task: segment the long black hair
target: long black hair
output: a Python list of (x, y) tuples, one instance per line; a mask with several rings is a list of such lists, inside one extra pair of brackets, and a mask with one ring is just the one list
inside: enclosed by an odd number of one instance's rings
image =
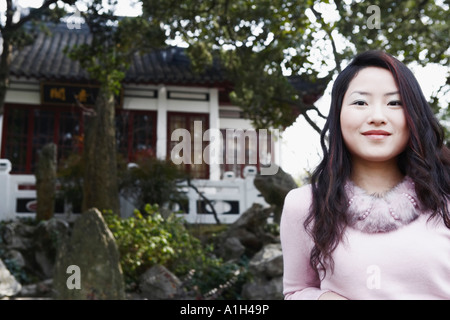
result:
[(415, 183), (415, 187), (418, 199), (424, 209), (432, 212), (431, 217), (440, 216), (448, 228), (450, 228), (450, 215), (448, 206), (450, 195), (450, 151), (444, 144), (444, 132), (423, 94), (419, 84), (410, 69), (396, 58), (385, 52), (377, 50), (372, 50), (357, 55), (352, 61), (338, 76), (333, 84), (330, 110), (324, 127), (321, 133), (321, 145), (323, 153), (323, 158), (311, 176), (311, 182), (313, 198), (309, 214), (304, 225), (314, 241), (314, 246), (311, 252), (310, 261), (311, 265), (318, 273), (320, 269), (325, 272), (327, 264), (333, 270), (333, 260), (331, 255), (341, 239), (347, 224), (346, 212), (348, 200), (344, 188), (345, 183), (350, 177), (352, 166), (351, 156), (344, 143), (341, 131), (340, 116), (343, 99), (350, 82), (364, 67), (379, 67), (389, 70), (392, 74), (399, 89), (400, 96), (405, 112), (405, 116), (410, 132), (409, 142), (406, 148), (398, 157), (398, 165), (403, 174), (411, 177)]

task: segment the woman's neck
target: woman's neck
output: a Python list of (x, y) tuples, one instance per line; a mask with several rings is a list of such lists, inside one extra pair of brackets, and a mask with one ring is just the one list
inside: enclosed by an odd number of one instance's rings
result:
[(396, 159), (393, 159), (386, 162), (376, 162), (360, 160), (354, 161), (353, 162), (351, 177), (352, 182), (370, 194), (376, 193), (378, 194), (382, 194), (391, 189), (401, 182), (405, 178), (398, 167)]

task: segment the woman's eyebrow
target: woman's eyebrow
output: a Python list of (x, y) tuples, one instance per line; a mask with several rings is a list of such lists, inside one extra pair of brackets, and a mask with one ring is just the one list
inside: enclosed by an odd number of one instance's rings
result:
[[(350, 95), (356, 94), (365, 95), (371, 96), (372, 94), (368, 92), (362, 91), (353, 91)], [(384, 96), (396, 95), (399, 94), (399, 91), (394, 91), (396, 92), (389, 92), (384, 94)]]
[(399, 94), (399, 91), (394, 91), (396, 92), (391, 92), (384, 94), (384, 96), (395, 95)]
[(362, 91), (353, 91), (350, 95), (356, 94), (365, 95), (372, 95), (371, 93)]

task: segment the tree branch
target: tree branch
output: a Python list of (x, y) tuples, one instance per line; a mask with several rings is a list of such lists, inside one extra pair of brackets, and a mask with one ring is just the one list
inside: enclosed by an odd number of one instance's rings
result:
[(192, 188), (206, 203), (210, 208), (215, 220), (217, 224), (217, 225), (221, 225), (221, 223), (219, 219), (216, 211), (214, 207), (212, 202), (207, 198), (203, 195), (203, 193), (199, 191), (197, 187), (193, 184), (192, 185), (191, 179), (187, 179), (188, 186)]
[[(18, 29), (22, 26), (27, 22), (38, 16), (43, 13), (46, 9), (48, 9), (50, 5), (55, 3), (59, 0), (46, 0), (42, 5), (42, 6), (36, 9), (31, 11), (28, 15), (20, 19), (17, 23), (13, 24), (11, 23), (8, 29), (10, 29), (7, 31), (14, 31)], [(9, 3), (12, 0), (8, 0)]]
[(313, 110), (316, 111), (319, 116), (324, 119), (327, 119), (327, 117), (321, 113), (315, 105), (308, 105), (298, 100), (296, 101), (280, 98), (273, 98), (274, 101), (283, 102), (281, 103), (286, 103), (292, 106), (298, 107), (299, 110), (301, 114), (302, 114), (309, 110)]
[(307, 122), (312, 126), (312, 128), (320, 134), (322, 130), (318, 127), (316, 123), (312, 121), (312, 119), (308, 116), (306, 112), (303, 112), (302, 114)]
[(6, 19), (5, 24), (3, 27), (0, 23), (0, 30), (2, 33), (2, 34), (7, 30), (9, 29), (12, 24), (12, 20), (14, 13), (13, 7), (12, 0), (6, 0), (6, 9), (5, 13)]
[(323, 115), (316, 106), (314, 106), (309, 110), (313, 110), (317, 112), (318, 116), (324, 119), (327, 119), (327, 116)]
[(342, 71), (341, 68), (341, 60), (337, 51), (335, 42), (330, 30), (329, 29), (324, 21), (322, 16), (319, 12), (314, 9), (314, 3), (310, 8), (311, 10), (314, 14), (316, 18), (321, 24), (323, 26), (322, 28), (326, 33), (331, 42), (333, 53), (334, 58), (336, 63), (336, 68), (339, 73)]

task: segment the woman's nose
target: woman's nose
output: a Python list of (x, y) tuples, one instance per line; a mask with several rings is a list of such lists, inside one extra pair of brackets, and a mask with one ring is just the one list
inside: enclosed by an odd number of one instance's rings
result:
[(371, 112), (368, 119), (368, 122), (371, 124), (379, 125), (388, 123), (387, 122), (387, 119), (385, 113), (384, 114), (384, 109), (382, 105), (373, 105), (371, 109)]

